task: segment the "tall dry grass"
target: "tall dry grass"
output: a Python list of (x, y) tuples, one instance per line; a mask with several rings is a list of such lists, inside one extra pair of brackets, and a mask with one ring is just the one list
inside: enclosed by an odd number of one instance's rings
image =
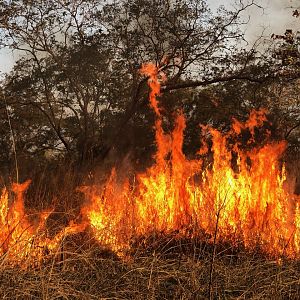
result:
[[(103, 250), (85, 235), (81, 235), (65, 240), (59, 252), (45, 260), (41, 265), (24, 269), (17, 267), (11, 267), (0, 258), (0, 299), (183, 299), (209, 299), (209, 273), (211, 261), (211, 246), (202, 242), (175, 240), (171, 237), (156, 237), (156, 242), (148, 245), (144, 242), (136, 245), (131, 254), (123, 258), (119, 258), (108, 251)], [(237, 251), (226, 247), (226, 245), (218, 245), (214, 263), (211, 299), (277, 299), (288, 300), (300, 298), (300, 263), (296, 261), (286, 261), (278, 262), (265, 258), (262, 254), (241, 250)]]
[[(0, 299), (159, 299), (222, 299), (293, 300), (300, 299), (300, 262), (296, 260), (275, 260), (262, 254), (259, 250), (250, 252), (241, 247), (234, 247), (229, 244), (221, 244), (213, 245), (206, 240), (185, 240), (177, 238), (176, 234), (168, 236), (153, 234), (133, 241), (131, 251), (123, 257), (119, 257), (97, 244), (88, 232), (70, 236), (63, 240), (58, 250), (54, 255), (46, 256), (42, 263), (24, 268), (17, 266), (12, 266), (5, 256), (0, 257)], [(93, 183), (93, 178), (88, 174), (78, 174), (71, 168), (62, 167), (51, 172), (45, 170), (32, 177), (33, 182), (28, 192), (25, 205), (29, 211), (39, 210), (49, 207), (56, 208), (47, 222), (49, 232), (55, 233), (78, 215), (83, 199), (82, 195), (75, 190), (79, 185)]]

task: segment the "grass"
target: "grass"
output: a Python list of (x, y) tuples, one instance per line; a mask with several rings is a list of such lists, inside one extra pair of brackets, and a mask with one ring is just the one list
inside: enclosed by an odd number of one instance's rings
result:
[[(58, 252), (54, 255), (46, 257), (40, 265), (23, 268), (10, 265), (5, 256), (0, 257), (0, 299), (125, 299), (180, 299), (184, 300), (193, 299), (227, 300), (231, 299), (284, 300), (295, 300), (300, 299), (300, 261), (283, 259), (280, 263), (273, 259), (264, 255), (257, 249), (253, 251), (247, 251), (243, 247), (235, 248), (227, 243), (212, 245), (205, 241), (205, 237), (201, 240), (177, 239), (176, 235), (170, 236), (154, 234), (135, 240), (130, 251), (122, 258), (107, 250), (100, 247), (91, 237), (90, 233), (87, 232), (67, 237), (62, 243)], [(71, 170), (68, 177), (62, 176), (57, 172), (56, 176), (47, 176), (47, 172), (41, 174), (39, 180), (33, 177), (33, 183), (28, 192), (26, 206), (34, 208), (38, 211), (53, 205), (56, 209), (47, 222), (48, 227), (58, 230), (59, 226), (66, 224), (77, 215), (83, 195), (74, 192), (81, 181), (74, 177), (76, 173)], [(51, 184), (44, 185), (44, 178), (51, 178)], [(49, 199), (56, 199), (55, 203), (49, 203)]]
[(7, 299), (210, 299), (270, 299), (300, 299), (300, 262), (295, 260), (285, 260), (279, 263), (256, 252), (250, 252), (243, 249), (233, 249), (225, 245), (217, 245), (216, 255), (214, 260), (213, 277), (210, 295), (210, 277), (212, 245), (198, 241), (176, 240), (172, 237), (158, 236), (136, 242), (134, 248), (125, 257), (121, 258), (110, 252), (101, 248), (94, 242), (88, 238), (88, 233), (70, 237), (64, 241), (60, 251), (51, 257), (47, 258), (41, 265), (25, 269), (9, 266), (4, 260), (0, 259), (0, 299)]

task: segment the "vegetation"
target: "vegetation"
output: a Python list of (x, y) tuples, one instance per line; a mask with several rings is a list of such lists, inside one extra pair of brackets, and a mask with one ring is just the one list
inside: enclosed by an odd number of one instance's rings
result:
[[(260, 8), (254, 0), (237, 1), (231, 11), (221, 6), (214, 15), (205, 0), (179, 0), (171, 1), (125, 0), (109, 1), (87, 0), (2, 0), (0, 4), (0, 45), (15, 50), (19, 57), (12, 71), (1, 81), (0, 104), (0, 170), (3, 186), (33, 178), (25, 203), (27, 210), (41, 210), (51, 205), (56, 209), (47, 222), (48, 228), (62, 226), (79, 213), (79, 206), (83, 200), (76, 188), (84, 184), (101, 184), (113, 165), (127, 174), (143, 170), (153, 162), (153, 154), (156, 148), (153, 128), (155, 116), (149, 107), (147, 78), (139, 72), (143, 63), (152, 62), (167, 76), (162, 79), (161, 103), (163, 126), (167, 131), (174, 127), (174, 115), (179, 109), (185, 113), (187, 126), (185, 132), (184, 151), (187, 157), (193, 157), (199, 148), (200, 124), (208, 124), (224, 132), (228, 130), (233, 116), (244, 121), (252, 109), (266, 108), (271, 125), (266, 129), (272, 140), (288, 140), (288, 148), (284, 159), (296, 192), (300, 194), (299, 169), (300, 159), (299, 36), (289, 29), (284, 35), (274, 35), (266, 41), (262, 36), (253, 43), (249, 44), (241, 28), (247, 23), (248, 8)], [(0, 296), (4, 299), (239, 299), (299, 299), (299, 261), (274, 261), (258, 251), (251, 252), (223, 244), (213, 246), (205, 241), (186, 241), (152, 235), (148, 238), (156, 243), (137, 242), (128, 256), (122, 259), (99, 247), (86, 233), (64, 239), (56, 256), (46, 258), (42, 264), (23, 270), (8, 264), (4, 256), (0, 258)], [(296, 9), (294, 17), (300, 16)]]
[[(247, 253), (241, 251), (237, 254), (230, 253), (230, 249), (224, 249), (217, 254), (214, 264), (213, 283), (211, 287), (209, 275), (211, 263), (211, 252), (202, 245), (190, 241), (185, 243), (179, 242), (171, 244), (165, 240), (157, 240), (157, 244), (147, 253), (145, 248), (140, 248), (126, 261), (118, 259), (107, 252), (99, 252), (99, 247), (95, 248), (89, 245), (89, 249), (78, 249), (72, 253), (69, 249), (62, 254), (57, 252), (57, 256), (42, 266), (33, 269), (21, 270), (17, 268), (7, 268), (2, 263), (0, 275), (0, 295), (2, 299), (262, 299), (282, 299), (295, 300), (299, 298), (299, 262), (291, 261), (286, 262), (282, 265), (258, 255)], [(190, 252), (184, 253), (184, 248)]]
[[(240, 15), (250, 7), (257, 5), (252, 1), (241, 1), (234, 11), (228, 11), (222, 6), (214, 16), (204, 0), (156, 1), (150, 7), (148, 1), (115, 1), (111, 4), (92, 0), (86, 1), (28, 1), (2, 1), (0, 9), (1, 45), (14, 49), (23, 54), (2, 84), (2, 118), (1, 153), (2, 166), (11, 170), (14, 158), (11, 139), (13, 134), (18, 159), (24, 163), (33, 161), (44, 165), (45, 157), (59, 159), (64, 158), (85, 166), (96, 159), (100, 164), (109, 153), (115, 152), (119, 158), (131, 152), (133, 161), (149, 156), (146, 151), (153, 140), (152, 128), (153, 118), (147, 106), (147, 91), (146, 80), (138, 73), (142, 63), (151, 61), (157, 64), (166, 74), (167, 80), (164, 84), (163, 95), (166, 118), (170, 119), (172, 112), (181, 107), (192, 120), (190, 124), (211, 123), (222, 126), (234, 115), (244, 115), (252, 108), (263, 106), (269, 109), (279, 123), (279, 130), (283, 136), (282, 126), (287, 133), (298, 128), (298, 99), (289, 99), (288, 108), (293, 107), (293, 117), (287, 110), (280, 89), (287, 88), (283, 81), (297, 77), (295, 65), (284, 66), (280, 57), (267, 50), (263, 54), (259, 49), (259, 41), (249, 48), (239, 27), (247, 21)], [(295, 94), (296, 84), (289, 82), (290, 90)], [(136, 135), (142, 139), (133, 139)], [(284, 42), (291, 43), (287, 38)]]

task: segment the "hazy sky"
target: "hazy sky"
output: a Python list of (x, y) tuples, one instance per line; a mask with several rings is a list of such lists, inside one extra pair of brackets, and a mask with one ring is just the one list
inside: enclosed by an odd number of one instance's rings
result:
[[(295, 8), (300, 7), (300, 0), (256, 0), (264, 9), (253, 8), (246, 13), (250, 15), (250, 20), (245, 29), (246, 33), (248, 39), (254, 41), (257, 36), (259, 36), (264, 27), (265, 29), (265, 35), (269, 36), (273, 33), (278, 34), (282, 34), (289, 28), (295, 31), (300, 30), (300, 18), (296, 18), (292, 17), (292, 12)], [(2, 50), (0, 52), (0, 75), (10, 70), (17, 56), (16, 54), (13, 54), (11, 50)], [(207, 2), (214, 11), (219, 5), (224, 5), (228, 8), (231, 7), (235, 0), (207, 0)]]
[[(293, 31), (300, 30), (300, 18), (292, 17), (292, 13), (294, 9), (300, 7), (300, 0), (255, 0), (263, 9), (253, 7), (246, 12), (246, 16), (250, 15), (250, 20), (245, 29), (246, 33), (248, 39), (254, 39), (260, 35), (265, 28), (264, 34), (268, 37), (273, 33), (278, 34), (284, 34), (286, 29), (293, 29)], [(225, 5), (226, 9), (232, 7), (234, 0), (208, 0), (209, 5), (214, 9), (220, 5)], [(246, 2), (248, 0), (242, 0)]]

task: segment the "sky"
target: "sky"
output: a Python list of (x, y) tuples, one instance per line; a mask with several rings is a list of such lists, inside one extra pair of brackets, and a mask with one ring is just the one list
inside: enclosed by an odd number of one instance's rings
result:
[[(253, 41), (260, 35), (264, 29), (264, 36), (270, 37), (272, 33), (277, 34), (284, 34), (286, 29), (291, 29), (295, 32), (300, 29), (300, 18), (292, 17), (292, 13), (296, 8), (300, 8), (300, 0), (255, 0), (255, 2), (263, 8), (254, 7), (250, 9), (245, 13), (245, 17), (250, 17), (249, 23), (246, 25), (245, 30), (246, 36), (248, 40)], [(223, 5), (230, 10), (234, 2), (239, 2), (239, 0), (208, 0), (207, 2), (211, 7), (212, 9), (216, 9), (219, 5)], [(241, 0), (245, 2), (252, 0)]]
[[(295, 18), (291, 16), (294, 9), (300, 7), (300, 0), (257, 0), (255, 1), (265, 9), (255, 8), (248, 10), (246, 18), (249, 14), (250, 20), (245, 29), (246, 38), (250, 41), (255, 41), (257, 37), (261, 34), (264, 28), (264, 34), (266, 37), (270, 37), (272, 33), (277, 34), (284, 34), (286, 29), (291, 29), (295, 32), (300, 29), (300, 18)], [(18, 57), (18, 54), (8, 49), (0, 49), (0, 76), (10, 71), (14, 63)], [(227, 8), (231, 8), (234, 2), (240, 0), (207, 0), (208, 4), (214, 12), (219, 5), (223, 5)], [(252, 1), (250, 0), (241, 0), (244, 1)]]

